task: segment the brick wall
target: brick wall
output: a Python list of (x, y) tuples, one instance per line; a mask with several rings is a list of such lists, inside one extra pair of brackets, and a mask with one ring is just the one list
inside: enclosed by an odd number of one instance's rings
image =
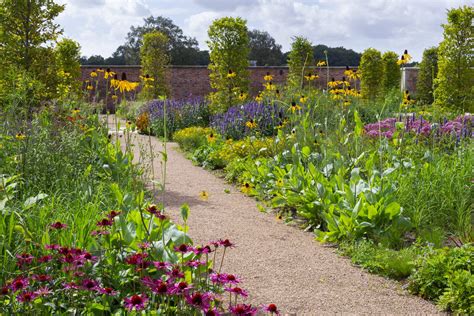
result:
[[(211, 90), (209, 80), (209, 71), (206, 66), (172, 66), (167, 74), (167, 80), (171, 89), (172, 98), (177, 99), (182, 99), (191, 96), (206, 96)], [(263, 77), (269, 72), (273, 77), (274, 84), (285, 84), (288, 73), (288, 67), (282, 66), (274, 66), (272, 67), (249, 67), (251, 85), (250, 83), (251, 93), (254, 95), (263, 88)], [(127, 79), (131, 81), (139, 81), (140, 70), (140, 66), (103, 66), (103, 68), (109, 67), (120, 76), (124, 71), (127, 75)], [(406, 73), (406, 88), (414, 93), (417, 74), (417, 69), (411, 68)], [(326, 68), (315, 69), (320, 77), (312, 83), (320, 88), (326, 87)], [(342, 79), (345, 67), (329, 67), (329, 79), (334, 78), (338, 80)], [(98, 68), (98, 66), (88, 66), (82, 66), (82, 81), (86, 80), (89, 76), (90, 72)]]

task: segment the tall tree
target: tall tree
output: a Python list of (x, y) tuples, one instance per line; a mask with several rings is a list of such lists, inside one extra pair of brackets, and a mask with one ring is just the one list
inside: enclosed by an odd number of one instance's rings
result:
[(302, 87), (304, 83), (303, 78), (305, 68), (313, 66), (314, 62), (312, 47), (312, 45), (310, 41), (303, 37), (294, 37), (292, 44), (292, 48), (288, 56), (288, 62), (289, 68), (288, 81), (290, 85), (294, 86), (298, 86)]
[(282, 64), (283, 54), (281, 50), (282, 46), (276, 43), (275, 39), (267, 32), (257, 30), (253, 30), (248, 32), (250, 50), (249, 57), (250, 60), (254, 60), (257, 62), (257, 66), (262, 66), (266, 65), (271, 66), (277, 66)]
[(51, 46), (52, 44), (62, 32), (58, 24), (54, 23), (54, 19), (64, 10), (65, 5), (59, 5), (51, 0), (3, 0), (0, 7), (0, 51), (2, 54), (2, 62), (16, 65), (28, 71), (30, 70), (35, 60), (42, 59), (37, 57), (44, 54), (45, 46)]
[(434, 86), (434, 82), (438, 72), (438, 47), (433, 47), (424, 50), (422, 60), (420, 64), (420, 68), (417, 80), (416, 89), (417, 101), (423, 104), (430, 105), (434, 102), (433, 94)]
[(398, 59), (398, 55), (393, 51), (389, 51), (382, 54), (383, 70), (383, 74), (382, 83), (385, 94), (386, 93), (395, 88), (400, 90), (400, 86), (401, 74), (400, 67), (397, 63)]
[(458, 110), (471, 112), (474, 111), (474, 27), (474, 8), (471, 6), (465, 6), (455, 9), (449, 10), (447, 19), (448, 23), (443, 25), (444, 31), (444, 40), (439, 44), (438, 55), (438, 65), (439, 69), (436, 81), (436, 87), (434, 92), (436, 105), (453, 108), (457, 108)]
[(184, 35), (182, 30), (179, 26), (175, 25), (171, 19), (161, 16), (155, 17), (151, 16), (144, 19), (144, 25), (138, 26), (131, 26), (130, 32), (127, 35), (125, 44), (118, 47), (115, 53), (115, 57), (121, 56), (125, 61), (126, 64), (140, 64), (140, 46), (142, 45), (144, 33), (145, 34), (156, 31), (163, 33), (169, 40), (168, 49), (171, 60), (171, 64), (178, 65), (182, 65), (186, 64), (191, 65), (197, 64), (200, 59), (200, 51), (198, 47), (198, 43), (196, 39)]
[(325, 60), (325, 56), (324, 51), (327, 51), (328, 57), (328, 61), (330, 66), (358, 66), (361, 58), (361, 54), (356, 52), (351, 49), (347, 49), (343, 47), (329, 47), (325, 45), (318, 45), (313, 47), (314, 56), (315, 60)]
[[(140, 49), (142, 69), (144, 75), (145, 87), (143, 91), (146, 99), (155, 99), (162, 95), (169, 95), (169, 90), (166, 77), (166, 68), (169, 64), (169, 59), (168, 50), (169, 40), (162, 32), (154, 32), (148, 33), (143, 36), (143, 44)], [(151, 75), (151, 79), (147, 77)]]
[(368, 48), (363, 52), (359, 69), (361, 74), (361, 91), (362, 97), (366, 99), (373, 100), (381, 96), (382, 89), (383, 67), (382, 57), (380, 51), (373, 48)]

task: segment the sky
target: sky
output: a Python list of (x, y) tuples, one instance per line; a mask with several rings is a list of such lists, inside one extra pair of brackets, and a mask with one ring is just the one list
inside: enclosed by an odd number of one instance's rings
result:
[(142, 25), (144, 18), (151, 15), (169, 17), (177, 25), (183, 29), (185, 35), (194, 37), (198, 40), (201, 49), (206, 49), (207, 29), (214, 19), (226, 16), (239, 16), (247, 20), (248, 29), (257, 29), (269, 32), (283, 48), (284, 52), (289, 50), (293, 36), (304, 36), (315, 45), (322, 44), (333, 47), (341, 46), (360, 52), (371, 46), (383, 52), (391, 50), (401, 54), (406, 48), (416, 61), (420, 61), (424, 49), (438, 44), (442, 39), (442, 29), (441, 24), (446, 22), (446, 12), (448, 8), (474, 4), (474, 0), (242, 0), (57, 0), (66, 5), (66, 9), (56, 20), (64, 28), (64, 35), (79, 42), (82, 49), (82, 55), (88, 56), (97, 54), (108, 57), (123, 43), (131, 25)]

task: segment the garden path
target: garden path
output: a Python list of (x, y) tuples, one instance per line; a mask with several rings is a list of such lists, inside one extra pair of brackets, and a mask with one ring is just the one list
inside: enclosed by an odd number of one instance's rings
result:
[[(254, 304), (275, 303), (286, 314), (295, 315), (350, 314), (395, 314), (399, 315), (414, 314), (437, 314), (437, 309), (433, 304), (418, 297), (410, 295), (402, 287), (400, 283), (370, 274), (352, 265), (349, 259), (342, 257), (336, 253), (335, 249), (316, 242), (313, 235), (298, 228), (289, 226), (278, 220), (273, 215), (260, 212), (255, 200), (240, 193), (239, 189), (227, 183), (222, 179), (207, 171), (194, 165), (180, 152), (177, 143), (167, 143), (168, 159), (165, 203), (167, 207), (167, 212), (176, 222), (181, 223), (179, 208), (183, 203), (188, 203), (191, 209), (188, 221), (190, 235), (196, 244), (202, 244), (212, 240), (229, 238), (237, 246), (226, 253), (223, 271), (241, 276), (244, 286), (250, 293), (248, 301)], [(136, 159), (140, 154), (139, 148), (147, 146), (148, 136), (133, 134), (132, 138)], [(161, 141), (153, 137), (152, 142), (157, 157), (154, 162), (156, 178), (160, 178), (160, 158), (158, 152), (163, 150)], [(209, 192), (208, 201), (202, 201), (198, 196), (202, 190)], [(223, 189), (229, 189), (231, 193), (225, 193)]]

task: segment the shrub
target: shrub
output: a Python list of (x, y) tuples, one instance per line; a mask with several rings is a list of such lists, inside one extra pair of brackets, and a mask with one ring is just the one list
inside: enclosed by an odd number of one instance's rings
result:
[(382, 88), (382, 80), (384, 72), (382, 59), (381, 54), (379, 51), (373, 48), (369, 48), (364, 51), (362, 55), (359, 70), (361, 74), (361, 94), (364, 99), (374, 100), (381, 96)]
[(168, 54), (169, 48), (169, 39), (165, 34), (156, 31), (149, 33), (143, 35), (143, 44), (140, 49), (140, 53), (143, 76), (142, 75), (144, 86), (142, 93), (146, 99), (155, 99), (161, 96), (165, 96), (169, 95), (169, 88), (166, 79), (166, 66), (168, 66), (170, 62), (170, 58)]
[(474, 90), (473, 86), (474, 78), (474, 54), (472, 53), (474, 49), (474, 29), (473, 25), (474, 13), (474, 8), (471, 6), (465, 6), (460, 8), (448, 10), (448, 23), (443, 25), (444, 31), (444, 40), (439, 44), (438, 55), (438, 65), (439, 69), (434, 93), (436, 105), (454, 108), (464, 112), (474, 112)]
[(472, 314), (474, 311), (474, 303), (473, 286), (474, 278), (472, 274), (474, 269), (474, 246), (471, 244), (467, 244), (459, 248), (447, 248), (432, 250), (416, 262), (416, 271), (410, 278), (410, 283), (409, 288), (411, 292), (421, 295), (422, 297), (438, 301), (442, 307), (448, 308), (454, 312), (465, 314)]
[(390, 51), (384, 53), (382, 57), (383, 67), (383, 74), (382, 83), (384, 90), (384, 94), (388, 93), (391, 89), (400, 89), (400, 84), (401, 74), (399, 65), (397, 64), (398, 56), (395, 52)]
[(296, 87), (303, 87), (304, 81), (304, 74), (305, 68), (313, 65), (314, 61), (313, 51), (312, 44), (306, 38), (302, 37), (295, 37), (292, 44), (292, 48), (288, 56), (288, 64), (289, 68), (288, 81), (289, 85)]
[(422, 104), (431, 105), (434, 100), (433, 94), (435, 78), (437, 77), (438, 69), (438, 47), (431, 47), (433, 48), (426, 49), (423, 53), (423, 57), (419, 67), (419, 74), (417, 80), (416, 89), (417, 101)]
[(249, 81), (247, 68), (249, 64), (248, 62), (249, 46), (248, 30), (246, 25), (246, 21), (240, 18), (225, 17), (214, 21), (208, 30), (209, 41), (207, 41), (210, 51), (210, 62), (209, 66), (210, 74), (210, 85), (215, 91), (210, 94), (209, 98), (211, 102), (210, 106), (213, 113), (220, 113), (239, 103), (238, 96), (242, 93), (247, 93)]
[(208, 137), (214, 137), (212, 128), (198, 127), (190, 127), (178, 131), (174, 134), (173, 138), (179, 145), (183, 150), (191, 152), (202, 146), (206, 145), (208, 141)]

